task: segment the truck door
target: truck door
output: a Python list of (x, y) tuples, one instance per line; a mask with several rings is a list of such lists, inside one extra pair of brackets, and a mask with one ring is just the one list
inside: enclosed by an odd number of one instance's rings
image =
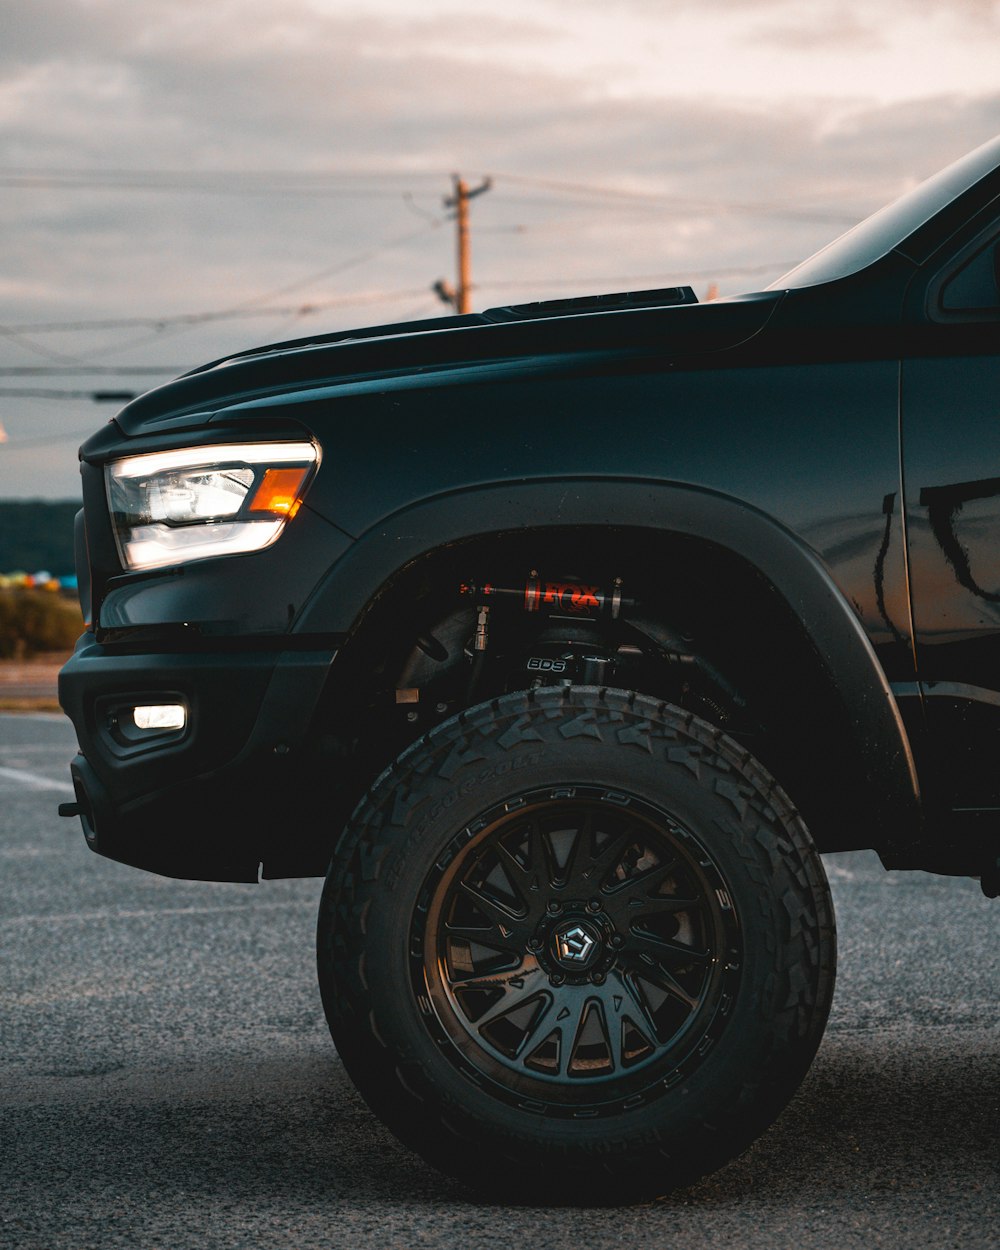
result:
[(1000, 281), (1000, 225), (993, 207), (994, 221), (980, 219), (924, 266), (909, 288), (901, 379), (902, 444), (915, 650), (927, 734), (917, 752), (925, 798), (952, 822), (957, 842), (1000, 822)]

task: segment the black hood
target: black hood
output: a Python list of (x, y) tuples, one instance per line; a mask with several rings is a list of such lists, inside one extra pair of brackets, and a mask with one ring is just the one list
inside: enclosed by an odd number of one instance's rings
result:
[(198, 413), (208, 420), (213, 414), (235, 405), (366, 380), (396, 379), (410, 375), (426, 380), (427, 374), (543, 358), (552, 361), (590, 356), (627, 360), (639, 355), (683, 356), (730, 349), (754, 335), (766, 322), (782, 293), (769, 293), (698, 305), (690, 288), (674, 288), (669, 291), (630, 293), (507, 307), (476, 314), (373, 327), (268, 345), (216, 361), (137, 398), (118, 414), (115, 421), (126, 435), (152, 432), (160, 422)]

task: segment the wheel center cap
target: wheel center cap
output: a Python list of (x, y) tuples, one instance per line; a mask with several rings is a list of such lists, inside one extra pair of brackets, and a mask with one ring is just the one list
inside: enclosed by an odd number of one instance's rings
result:
[(589, 967), (599, 956), (603, 946), (600, 932), (594, 925), (583, 919), (566, 920), (553, 930), (551, 938), (551, 951), (554, 958), (559, 965), (570, 971), (578, 971)]

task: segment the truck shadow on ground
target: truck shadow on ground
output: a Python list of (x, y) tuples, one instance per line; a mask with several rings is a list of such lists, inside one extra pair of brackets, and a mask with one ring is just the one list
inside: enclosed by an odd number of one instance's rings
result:
[[(205, 1072), (162, 1072), (143, 1086), (131, 1080), (132, 1097), (108, 1090), (106, 1098), (13, 1107), (5, 1117), (16, 1146), (17, 1165), (6, 1171), (7, 1198), (19, 1197), (22, 1209), (113, 1193), (125, 1202), (153, 1206), (174, 1191), (206, 1199), (224, 1193), (227, 1202), (302, 1206), (452, 1204), (477, 1200), (467, 1189), (438, 1175), (398, 1144), (371, 1115), (334, 1059), (311, 1055), (300, 1064), (287, 1059), (227, 1067), (221, 1083)], [(996, 1067), (997, 1051), (968, 1052), (930, 1038), (884, 1053), (854, 1038), (829, 1041), (796, 1099), (774, 1127), (746, 1154), (718, 1174), (662, 1200), (663, 1205), (721, 1209), (736, 1204), (837, 1204), (881, 1192), (933, 1191), (955, 1176), (968, 1191), (993, 1188), (998, 1161), (996, 1133), (998, 1096), (990, 1082)]]

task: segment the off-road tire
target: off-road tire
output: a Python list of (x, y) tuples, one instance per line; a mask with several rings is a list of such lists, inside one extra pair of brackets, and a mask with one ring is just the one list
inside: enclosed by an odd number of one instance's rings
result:
[[(441, 1170), (506, 1201), (619, 1202), (653, 1196), (691, 1182), (740, 1153), (776, 1118), (800, 1083), (820, 1042), (833, 993), (836, 928), (821, 859), (788, 797), (753, 756), (719, 730), (679, 708), (624, 691), (571, 686), (507, 695), (458, 715), (415, 743), (377, 780), (339, 839), (322, 896), (317, 938), (320, 987), (331, 1032), (344, 1066), (373, 1110), (401, 1140)], [(519, 1020), (530, 1033), (533, 1010), (555, 1030), (543, 1044), (541, 1027), (519, 1053)], [(566, 863), (558, 864), (554, 827), (572, 825)], [(536, 1000), (486, 1026), (477, 1022), (536, 991)], [(487, 945), (465, 939), (506, 911), (515, 918), (487, 932)], [(505, 861), (499, 887), (480, 882), (496, 860)], [(552, 1022), (579, 1010), (575, 1035)], [(475, 969), (506, 961), (509, 970), (488, 978)], [(655, 936), (628, 917), (649, 912)], [(499, 994), (501, 1007), (468, 1010), (469, 999), (491, 1003)], [(531, 930), (531, 953), (510, 953)], [(472, 921), (459, 915), (467, 897), (474, 898)], [(652, 1003), (663, 985), (669, 987), (654, 1019)], [(677, 914), (683, 935), (662, 927)], [(474, 969), (469, 990), (457, 965)]]

